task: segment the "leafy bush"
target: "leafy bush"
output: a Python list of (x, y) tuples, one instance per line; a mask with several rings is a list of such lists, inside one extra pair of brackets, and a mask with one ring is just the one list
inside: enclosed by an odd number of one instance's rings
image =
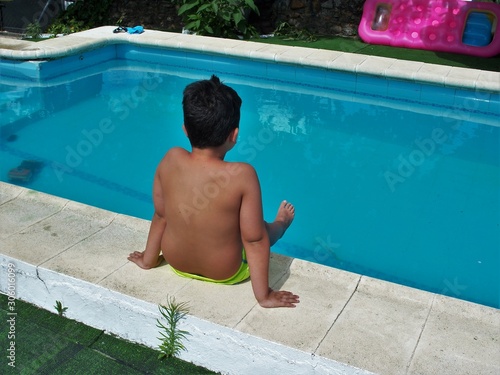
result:
[(39, 23), (37, 22), (33, 22), (35, 23), (31, 23), (26, 27), (25, 34), (26, 36), (32, 39), (38, 39), (40, 38), (42, 33), (42, 29)]
[(249, 38), (258, 34), (255, 28), (248, 23), (246, 16), (252, 11), (258, 14), (260, 13), (253, 0), (171, 0), (180, 5), (178, 15), (182, 17), (186, 29), (196, 34), (227, 38), (234, 38), (238, 37)]
[(48, 33), (55, 35), (60, 34), (68, 34), (85, 30), (96, 27), (105, 25), (109, 23), (108, 15), (112, 0), (87, 0), (83, 1), (76, 1), (57, 17), (48, 28)]
[(63, 21), (57, 18), (48, 28), (47, 33), (54, 35), (63, 34), (65, 35), (85, 30), (83, 22), (73, 19), (68, 19), (67, 21)]
[(315, 36), (306, 30), (300, 30), (286, 22), (281, 22), (278, 26), (274, 32), (275, 36), (284, 38), (282, 40), (298, 40), (303, 41), (312, 42), (317, 40), (316, 36)]
[(77, 1), (70, 5), (66, 11), (62, 14), (62, 20), (65, 21), (73, 19), (77, 21), (82, 21), (86, 29), (106, 25), (108, 22), (108, 16), (110, 7), (113, 1), (111, 0), (86, 0), (84, 1)]

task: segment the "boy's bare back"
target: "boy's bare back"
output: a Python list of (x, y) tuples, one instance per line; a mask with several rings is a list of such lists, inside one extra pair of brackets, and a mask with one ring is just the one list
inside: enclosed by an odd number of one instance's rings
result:
[[(217, 280), (227, 279), (237, 271), (241, 263), (243, 245), (240, 230), (240, 213), (243, 195), (247, 201), (248, 185), (257, 185), (248, 180), (256, 178), (251, 166), (240, 163), (229, 163), (204, 154), (192, 153), (180, 148), (174, 148), (169, 151), (159, 165), (154, 187), (163, 198), (162, 206), (167, 223), (161, 242), (164, 258), (175, 268), (189, 273), (201, 275)], [(245, 209), (254, 211), (246, 214), (245, 221), (256, 215), (254, 222), (262, 222), (261, 228), (253, 229), (265, 231), (261, 207), (250, 207), (245, 203)]]

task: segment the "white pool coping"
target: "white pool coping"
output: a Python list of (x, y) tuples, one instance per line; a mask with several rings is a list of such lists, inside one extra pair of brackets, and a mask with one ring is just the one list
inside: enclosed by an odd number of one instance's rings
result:
[[(103, 210), (2, 182), (0, 186), (0, 243), (1, 275), (8, 275), (9, 263), (16, 272), (15, 290), (17, 297), (52, 311), (56, 299), (68, 307), (67, 316), (127, 339), (154, 347), (158, 345), (156, 322), (158, 304), (165, 304), (169, 295), (190, 304), (190, 313), (182, 327), (191, 332), (181, 358), (225, 374), (416, 374), (500, 374), (500, 310), (406, 287), (320, 265), (276, 255), (272, 257), (270, 276), (273, 287), (291, 290), (301, 296), (301, 304), (295, 309), (263, 309), (257, 305), (249, 283), (227, 287), (178, 277), (166, 266), (145, 272), (126, 260), (128, 252), (144, 248), (149, 222)], [(140, 35), (112, 34), (113, 27), (104, 27), (39, 43), (25, 45), (19, 50), (0, 49), (0, 58), (25, 59), (49, 59), (86, 49), (124, 41), (141, 44), (200, 50), (303, 64), (381, 75), (394, 75), (420, 81), (436, 80), (444, 85), (457, 85), (492, 90), (500, 90), (500, 73), (473, 71), (353, 54), (150, 31)], [(12, 288), (6, 276), (0, 278), (0, 291), (5, 294)]]

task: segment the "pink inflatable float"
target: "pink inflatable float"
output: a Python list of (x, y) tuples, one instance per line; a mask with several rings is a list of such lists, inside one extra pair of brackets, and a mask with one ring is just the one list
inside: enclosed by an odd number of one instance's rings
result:
[(367, 0), (364, 5), (362, 18), (358, 30), (360, 37), (367, 43), (466, 54), (484, 57), (491, 57), (500, 53), (500, 32), (499, 27), (500, 5), (494, 3), (453, 0)]

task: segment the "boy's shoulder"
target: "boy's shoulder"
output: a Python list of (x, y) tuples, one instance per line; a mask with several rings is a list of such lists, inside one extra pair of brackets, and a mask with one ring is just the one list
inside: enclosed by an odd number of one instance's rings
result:
[(189, 154), (189, 151), (181, 147), (172, 147), (166, 152), (165, 157), (169, 156), (170, 157), (174, 157), (180, 155), (184, 155)]
[(251, 177), (257, 174), (253, 166), (247, 163), (243, 162), (225, 162), (225, 169), (230, 175), (234, 176), (238, 175), (247, 177)]
[(166, 152), (161, 162), (164, 163), (168, 161), (172, 161), (181, 159), (181, 158), (186, 156), (190, 154), (189, 153), (188, 151), (180, 147), (173, 147)]
[[(238, 175), (242, 175), (248, 177), (256, 176), (256, 172), (253, 166), (245, 162), (229, 161), (223, 161), (223, 169), (228, 173), (233, 176)], [(173, 147), (167, 151), (162, 161), (167, 162), (177, 160), (189, 155), (190, 153), (189, 151), (181, 147)]]

